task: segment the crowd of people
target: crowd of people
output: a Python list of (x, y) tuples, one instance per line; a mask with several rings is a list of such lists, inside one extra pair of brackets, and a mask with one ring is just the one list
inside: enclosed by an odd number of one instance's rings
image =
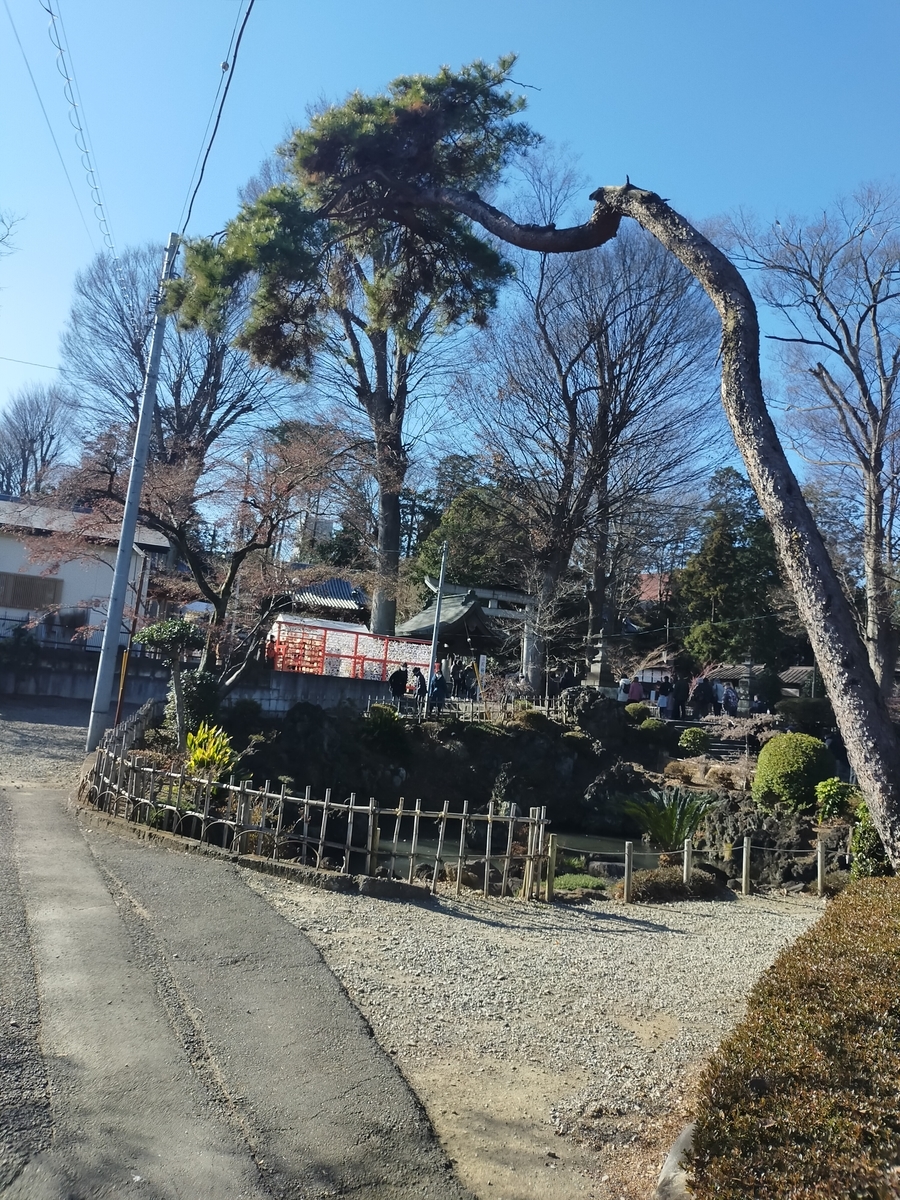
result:
[[(664, 676), (662, 680), (648, 683), (643, 682), (638, 675), (622, 677), (619, 683), (618, 698), (621, 704), (648, 701), (657, 703), (661, 718), (673, 720), (699, 719), (709, 715), (734, 717), (738, 715), (739, 696), (735, 680), (709, 678), (704, 672), (693, 678), (684, 675)], [(750, 715), (767, 712), (769, 708), (758, 695), (753, 695), (749, 708)]]

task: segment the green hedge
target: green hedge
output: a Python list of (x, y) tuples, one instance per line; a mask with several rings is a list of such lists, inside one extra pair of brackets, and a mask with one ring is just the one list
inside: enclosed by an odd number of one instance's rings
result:
[(896, 1174), (888, 1174), (900, 1161), (900, 1007), (896, 982), (900, 968), (900, 879), (865, 879), (851, 885), (829, 905), (820, 921), (781, 954), (750, 993), (746, 1017), (708, 1064), (701, 1079), (690, 1168), (691, 1195), (700, 1200), (746, 1200), (750, 1197), (784, 1200), (818, 1197), (885, 1197), (898, 1195)]
[(752, 789), (753, 800), (761, 807), (767, 809), (780, 805), (795, 813), (816, 806), (816, 785), (834, 775), (835, 764), (831, 754), (820, 740), (803, 733), (787, 733), (774, 736), (761, 749)]

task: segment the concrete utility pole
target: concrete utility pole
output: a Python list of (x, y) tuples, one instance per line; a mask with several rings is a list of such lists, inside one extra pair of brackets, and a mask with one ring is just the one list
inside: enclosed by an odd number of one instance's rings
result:
[(112, 696), (112, 689), (141, 494), (151, 431), (166, 318), (160, 307), (164, 283), (172, 276), (179, 243), (178, 235), (171, 233), (166, 248), (151, 337), (147, 369), (141, 399), (129, 480), (101, 650), (96, 679), (85, 752), (90, 753), (96, 748), (106, 727)]
[(442, 548), (441, 568), (435, 602), (435, 611), (428, 677), (427, 682), (428, 686), (424, 712), (426, 716), (430, 714), (431, 700), (431, 688), (438, 645), (441, 611), (448, 555), (448, 542), (444, 541)]

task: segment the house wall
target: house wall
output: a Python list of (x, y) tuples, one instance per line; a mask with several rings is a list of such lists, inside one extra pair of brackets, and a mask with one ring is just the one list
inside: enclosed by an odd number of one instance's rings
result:
[[(63, 583), (58, 604), (60, 612), (86, 610), (89, 625), (101, 627), (90, 639), (90, 644), (100, 644), (115, 558), (115, 547), (97, 546), (92, 552), (97, 556), (90, 559), (60, 563), (52, 572), (42, 563), (30, 561), (27, 547), (9, 532), (0, 532), (0, 572), (58, 579)], [(0, 637), (9, 636), (15, 626), (37, 622), (28, 632), (38, 640), (65, 644), (71, 639), (74, 630), (57, 621), (43, 621), (44, 611), (0, 606)], [(137, 586), (142, 558), (140, 550), (133, 550), (129, 579), (133, 589)], [(120, 645), (127, 641), (127, 630), (122, 631)]]

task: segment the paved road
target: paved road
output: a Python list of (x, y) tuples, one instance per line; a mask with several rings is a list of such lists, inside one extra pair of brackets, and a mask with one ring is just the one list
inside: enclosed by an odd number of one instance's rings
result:
[(363, 1200), (464, 1200), (466, 1196), (437, 1145), (421, 1107), (311, 944), (249, 888), (231, 864), (174, 854), (94, 830), (83, 832), (65, 806), (65, 792), (9, 788), (0, 794), (0, 974), (0, 1194), (7, 1200), (82, 1200), (133, 1195), (163, 1200), (248, 1200), (350, 1196)]

